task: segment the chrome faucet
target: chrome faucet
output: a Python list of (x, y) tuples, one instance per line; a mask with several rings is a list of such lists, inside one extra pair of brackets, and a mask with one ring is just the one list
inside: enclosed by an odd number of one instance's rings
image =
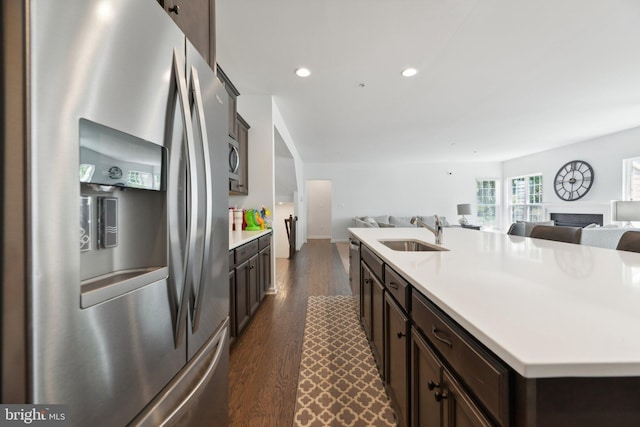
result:
[(435, 227), (431, 226), (415, 216), (411, 218), (410, 223), (419, 226), (423, 227), (427, 229), (432, 232), (435, 236), (435, 242), (437, 245), (441, 245), (443, 240), (443, 229), (442, 222), (438, 216), (434, 214), (435, 220)]

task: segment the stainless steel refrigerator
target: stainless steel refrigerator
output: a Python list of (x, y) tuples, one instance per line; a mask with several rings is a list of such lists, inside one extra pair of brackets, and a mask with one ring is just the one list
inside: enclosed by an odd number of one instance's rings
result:
[(155, 0), (5, 0), (2, 5), (3, 164), (2, 211), (2, 403), (68, 404), (70, 426), (176, 425), (214, 426), (227, 424), (228, 388), (228, 326), (227, 101), (227, 94), (209, 66)]

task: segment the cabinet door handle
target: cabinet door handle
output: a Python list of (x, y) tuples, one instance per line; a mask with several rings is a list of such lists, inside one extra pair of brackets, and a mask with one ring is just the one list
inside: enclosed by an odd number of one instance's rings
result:
[(403, 332), (398, 332), (397, 335), (398, 338), (400, 339), (407, 336), (405, 335), (407, 334), (401, 333)]
[(370, 284), (371, 283), (371, 279), (364, 279), (364, 283), (366, 284)]
[(179, 7), (178, 5), (174, 5), (174, 6), (168, 9), (168, 11), (176, 14), (177, 16), (179, 13)]
[(398, 284), (394, 283), (395, 282), (391, 282), (390, 281), (389, 286), (392, 288), (397, 290), (399, 288)]
[(255, 266), (254, 265), (250, 265), (248, 268), (251, 270), (255, 268)]
[(427, 384), (428, 389), (430, 390), (434, 390), (436, 388), (440, 388), (440, 384), (435, 382), (431, 380), (429, 380)]
[(444, 399), (448, 398), (448, 394), (446, 392), (436, 391), (434, 394), (435, 400), (439, 402), (443, 400)]
[(438, 335), (439, 332), (442, 332), (434, 325), (432, 325), (432, 333), (437, 340), (442, 342), (449, 346), (450, 348), (452, 347), (452, 343), (448, 340), (439, 336)]

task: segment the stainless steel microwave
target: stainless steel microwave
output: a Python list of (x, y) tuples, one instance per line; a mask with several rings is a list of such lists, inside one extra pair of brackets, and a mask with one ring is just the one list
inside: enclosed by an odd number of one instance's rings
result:
[(239, 146), (238, 142), (229, 137), (228, 140), (229, 145), (228, 166), (229, 178), (233, 180), (239, 180), (239, 171), (240, 161), (239, 150)]

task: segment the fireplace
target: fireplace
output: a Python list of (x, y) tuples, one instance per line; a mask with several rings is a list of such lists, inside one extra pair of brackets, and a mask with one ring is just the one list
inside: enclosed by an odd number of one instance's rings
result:
[(603, 214), (579, 213), (550, 213), (550, 219), (555, 221), (555, 225), (558, 226), (584, 227), (590, 224), (596, 224), (602, 226), (604, 218), (603, 219)]

